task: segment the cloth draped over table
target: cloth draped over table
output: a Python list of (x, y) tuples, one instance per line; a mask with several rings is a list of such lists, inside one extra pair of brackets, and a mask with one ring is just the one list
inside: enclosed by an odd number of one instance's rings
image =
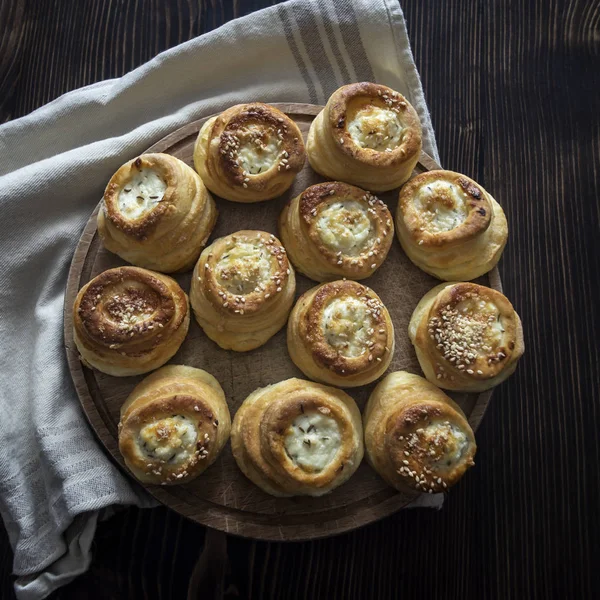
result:
[[(113, 172), (122, 164), (180, 126), (235, 104), (248, 101), (325, 103), (330, 94), (341, 85), (355, 81), (376, 81), (402, 92), (417, 109), (424, 127), (424, 150), (437, 158), (434, 134), (408, 40), (403, 15), (397, 0), (292, 0), (230, 22), (220, 28), (167, 51), (119, 79), (108, 80), (68, 93), (29, 115), (0, 126), (0, 254), (3, 263), (0, 272), (0, 403), (2, 414), (0, 421), (0, 511), (14, 551), (15, 590), (20, 599), (40, 599), (87, 569), (91, 560), (90, 548), (100, 510), (113, 504), (151, 506), (152, 500), (108, 459), (96, 440), (83, 415), (70, 378), (63, 349), (62, 320), (63, 299), (69, 264), (81, 231)], [(441, 506), (442, 496), (426, 496), (417, 505)]]

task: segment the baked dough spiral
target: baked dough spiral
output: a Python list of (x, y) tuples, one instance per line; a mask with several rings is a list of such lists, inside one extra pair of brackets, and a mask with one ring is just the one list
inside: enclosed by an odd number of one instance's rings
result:
[(417, 491), (429, 493), (446, 491), (459, 480), (469, 467), (473, 466), (476, 444), (473, 432), (459, 406), (438, 388), (421, 377), (402, 371), (389, 374), (376, 387), (369, 398), (364, 414), (365, 445), (367, 460), (387, 483), (400, 491)]
[(263, 345), (284, 326), (293, 303), (295, 291), (295, 273), (288, 260), (285, 249), (274, 235), (260, 231), (244, 230), (218, 239), (203, 251), (193, 273), (190, 295), (191, 304), (198, 322), (208, 337), (223, 348), (238, 351), (248, 351)]
[(279, 224), (281, 238), (293, 264), (300, 272), (317, 281), (335, 280), (344, 277), (356, 280), (367, 278), (384, 262), (393, 240), (394, 230), (392, 217), (386, 205), (369, 192), (341, 182), (327, 182), (311, 186), (289, 203), (281, 213)]
[(359, 466), (363, 456), (363, 438), (360, 412), (354, 400), (343, 391), (308, 381), (293, 378), (257, 390), (248, 396), (235, 415), (231, 435), (233, 455), (240, 469), (253, 483), (269, 494), (282, 497), (299, 495), (320, 496), (331, 491), (349, 479)]
[(511, 375), (524, 351), (523, 331), (520, 319), (509, 300), (499, 292), (481, 285), (461, 282), (440, 284), (428, 292), (420, 301), (414, 311), (409, 324), (409, 336), (413, 344), (421, 367), (428, 380), (441, 388), (470, 392), (480, 392), (496, 386)]
[(402, 95), (385, 86), (373, 83), (363, 82), (345, 85), (333, 93), (325, 107), (312, 122), (307, 141), (307, 153), (312, 168), (327, 178), (344, 181), (375, 192), (387, 191), (397, 187), (409, 179), (419, 159), (422, 146), (422, 134), (421, 125), (416, 111)]
[(301, 296), (290, 315), (287, 332), (287, 344), (291, 359), (304, 374), (317, 381), (341, 387), (354, 387), (368, 384), (382, 375), (390, 364), (394, 350), (394, 328), (389, 314), (381, 300), (373, 290), (355, 281), (346, 280), (322, 284), (311, 289)]
[(170, 155), (158, 153), (142, 155), (120, 167), (108, 183), (97, 219), (98, 232), (106, 248), (130, 263), (141, 267), (167, 273), (191, 269), (215, 226), (218, 213), (214, 202), (197, 173), (182, 161)]
[(478, 184), (464, 175), (452, 171), (434, 170), (418, 175), (405, 184), (400, 191), (396, 222), (396, 230), (400, 242), (409, 259), (422, 270), (440, 279), (450, 281), (475, 279), (492, 269), (497, 263), (505, 246), (508, 234), (506, 217), (500, 205)]
[(223, 390), (216, 379), (205, 371), (187, 366), (168, 365), (151, 374), (136, 386), (121, 408), (121, 417), (119, 425), (119, 449), (129, 469), (137, 479), (145, 483), (167, 485), (186, 483), (199, 475), (215, 461), (229, 438), (231, 426), (230, 416)]
[(271, 199), (280, 195), (291, 186), (296, 175), (303, 167), (305, 160), (305, 151), (302, 135), (296, 124), (286, 115), (275, 107), (260, 103), (237, 105), (210, 119), (201, 127), (194, 150), (194, 164), (203, 181), (210, 190), (223, 198), (238, 202), (257, 202)]
[(77, 295), (73, 309), (73, 336), (83, 364), (113, 376), (129, 376), (143, 374), (162, 366), (177, 352), (187, 333), (189, 325), (189, 308), (187, 296), (174, 279), (165, 275), (136, 267), (119, 267), (102, 272), (83, 287)]

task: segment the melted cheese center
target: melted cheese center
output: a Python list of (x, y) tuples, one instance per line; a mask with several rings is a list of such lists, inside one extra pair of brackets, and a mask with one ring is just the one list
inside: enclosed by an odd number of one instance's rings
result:
[(181, 415), (177, 415), (145, 425), (140, 431), (140, 442), (143, 454), (150, 458), (173, 464), (179, 464), (187, 460), (194, 454), (197, 437), (196, 430), (191, 420)]
[(244, 295), (253, 292), (258, 285), (269, 280), (271, 273), (271, 264), (270, 255), (262, 243), (238, 242), (223, 253), (215, 269), (215, 275), (220, 286), (228, 290), (231, 294)]
[(462, 225), (468, 216), (468, 210), (462, 190), (455, 184), (443, 181), (436, 181), (421, 187), (414, 200), (414, 207), (426, 229), (433, 233), (446, 232)]
[(130, 286), (111, 296), (103, 305), (104, 314), (118, 327), (122, 329), (130, 328), (151, 318), (160, 304), (160, 300), (154, 291), (144, 287), (138, 287), (133, 282)]
[(392, 150), (399, 146), (402, 140), (403, 128), (397, 113), (391, 110), (370, 105), (357, 111), (354, 117), (348, 124), (347, 128), (350, 135), (355, 144), (362, 148), (367, 148), (378, 151)]
[(250, 125), (236, 137), (241, 141), (237, 151), (238, 155), (238, 164), (242, 170), (252, 175), (261, 173), (266, 171), (278, 163), (279, 159), (281, 142), (273, 132), (265, 132), (264, 129), (256, 125)]
[(366, 208), (359, 202), (352, 200), (346, 200), (330, 204), (321, 211), (316, 227), (320, 238), (327, 247), (334, 251), (339, 251), (347, 255), (356, 255), (361, 254), (372, 235), (371, 221), (368, 217)]
[(496, 305), (492, 302), (479, 298), (472, 298), (463, 301), (457, 304), (456, 309), (461, 323), (470, 338), (476, 342), (472, 344), (478, 355), (485, 355), (499, 346), (503, 343), (505, 328), (502, 322), (502, 318)]
[(358, 299), (353, 297), (335, 298), (325, 307), (322, 328), (322, 333), (328, 344), (337, 350), (340, 355), (350, 358), (358, 357), (366, 352), (370, 336), (368, 332), (372, 326), (371, 316), (367, 313), (368, 307)]
[(455, 425), (447, 421), (435, 421), (424, 427), (420, 437), (420, 441), (424, 448), (426, 457), (433, 463), (436, 464), (436, 471), (440, 471), (448, 469), (456, 465), (461, 459), (468, 447), (469, 441), (465, 433)]
[(308, 412), (297, 417), (287, 429), (284, 443), (287, 454), (295, 465), (308, 472), (320, 472), (333, 462), (341, 445), (341, 432), (336, 420), (317, 412)]
[(125, 184), (119, 194), (118, 201), (118, 209), (124, 217), (130, 220), (135, 220), (144, 216), (152, 210), (162, 199), (167, 188), (167, 185), (153, 169), (143, 168), (140, 170), (134, 170), (134, 173), (130, 180)]

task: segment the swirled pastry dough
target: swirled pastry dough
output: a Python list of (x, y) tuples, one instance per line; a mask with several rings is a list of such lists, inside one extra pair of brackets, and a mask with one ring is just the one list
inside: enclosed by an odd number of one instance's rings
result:
[(355, 387), (372, 382), (383, 374), (391, 361), (394, 349), (394, 330), (390, 315), (378, 296), (370, 288), (353, 281), (347, 280), (322, 284), (306, 292), (298, 301), (291, 313), (288, 323), (287, 338), (288, 350), (293, 361), (310, 379), (342, 387)]
[(157, 153), (143, 155), (125, 164), (114, 174), (106, 188), (102, 206), (97, 216), (98, 232), (106, 248), (127, 261), (138, 266), (163, 272), (173, 272), (189, 269), (194, 265), (216, 223), (217, 213), (215, 204), (197, 173), (182, 161), (170, 155)]
[(492, 269), (497, 263), (505, 246), (508, 234), (507, 222), (502, 208), (482, 187), (466, 176), (450, 171), (434, 170), (416, 176), (403, 186), (400, 192), (396, 221), (396, 229), (401, 245), (412, 262), (421, 269), (442, 280), (469, 280), (477, 278)]
[(409, 336), (414, 346), (420, 365), (427, 379), (441, 388), (470, 392), (483, 391), (498, 385), (513, 373), (524, 350), (523, 332), (520, 318), (507, 298), (501, 293), (489, 288), (472, 283), (445, 283), (435, 287), (423, 297), (413, 312), (409, 326)]
[(187, 296), (175, 281), (166, 275), (135, 267), (121, 267), (104, 271), (85, 285), (78, 293), (73, 308), (73, 333), (76, 346), (85, 365), (114, 376), (126, 376), (143, 374), (162, 366), (177, 352), (187, 333), (189, 325), (189, 309)]
[(373, 83), (364, 82), (346, 85), (334, 92), (323, 109), (311, 124), (307, 142), (307, 152), (310, 163), (314, 170), (328, 178), (347, 182), (377, 192), (391, 190), (408, 180), (419, 159), (422, 145), (420, 121), (415, 110), (402, 95), (385, 86)]
[(246, 351), (259, 347), (284, 326), (293, 303), (295, 291), (295, 274), (287, 258), (286, 251), (275, 236), (265, 232), (248, 230), (235, 233), (217, 240), (203, 251), (194, 271), (190, 294), (190, 299), (197, 321), (207, 335), (223, 348), (239, 351)]
[(349, 479), (359, 466), (363, 455), (362, 427), (359, 410), (354, 400), (343, 391), (308, 381), (293, 378), (256, 390), (245, 400), (235, 416), (232, 429), (232, 449), (235, 460), (245, 476), (266, 492), (275, 496), (292, 496), (299, 495), (320, 496), (331, 491)]
[(151, 484), (170, 485), (186, 483), (199, 475), (215, 461), (229, 437), (231, 426), (230, 415), (222, 388), (214, 377), (203, 370), (181, 365), (168, 365), (151, 374), (136, 386), (121, 408), (121, 417), (119, 425), (119, 449), (129, 469), (138, 480)]
[(281, 238), (291, 260), (298, 270), (316, 281), (325, 281), (345, 277), (356, 280), (367, 278), (384, 262), (393, 240), (393, 221), (387, 206), (369, 192), (341, 182), (327, 182), (311, 186), (289, 203), (281, 213), (279, 224)]
[(388, 484), (401, 491), (411, 490), (428, 493), (446, 491), (459, 480), (469, 467), (473, 466), (476, 449), (474, 434), (459, 406), (438, 388), (421, 377), (402, 371), (389, 374), (376, 386), (369, 399), (364, 414), (365, 445), (367, 460)]
[(210, 190), (223, 198), (238, 202), (257, 202), (277, 197), (290, 187), (297, 173), (302, 169), (305, 159), (305, 150), (301, 133), (294, 121), (276, 108), (267, 104), (254, 103), (237, 105), (208, 120), (200, 130), (194, 150), (194, 164), (203, 181)]

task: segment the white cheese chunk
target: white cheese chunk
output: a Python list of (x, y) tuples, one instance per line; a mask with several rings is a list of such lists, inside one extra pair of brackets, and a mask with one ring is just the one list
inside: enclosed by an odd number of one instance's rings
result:
[(360, 255), (365, 248), (372, 246), (373, 231), (366, 207), (362, 204), (353, 200), (345, 200), (330, 204), (320, 212), (316, 225), (319, 236), (324, 244), (333, 251), (340, 251), (346, 255)]
[(261, 131), (256, 125), (250, 125), (244, 133), (237, 134), (240, 143), (237, 153), (238, 163), (241, 169), (249, 174), (256, 174), (265, 172), (278, 163), (280, 152), (280, 146), (281, 142), (273, 132), (266, 133)]
[(143, 168), (139, 171), (135, 170), (130, 180), (124, 185), (119, 194), (118, 203), (118, 209), (125, 218), (131, 220), (135, 220), (144, 216), (152, 210), (162, 199), (167, 188), (166, 184), (153, 169)]
[(173, 416), (145, 425), (139, 432), (142, 453), (148, 457), (173, 464), (179, 464), (187, 460), (194, 454), (197, 435), (195, 427), (191, 420), (181, 415)]
[(348, 124), (347, 129), (352, 139), (356, 145), (362, 148), (368, 148), (378, 151), (392, 150), (398, 147), (402, 141), (403, 127), (398, 114), (392, 110), (370, 105), (357, 111), (353, 118)]
[(246, 242), (238, 241), (221, 256), (215, 268), (215, 273), (218, 283), (232, 294), (245, 295), (253, 292), (259, 283), (266, 284), (272, 274), (272, 261), (269, 253), (265, 248), (262, 242)]
[(464, 194), (460, 187), (452, 183), (444, 181), (436, 181), (422, 186), (416, 195), (414, 201), (415, 208), (427, 230), (433, 233), (449, 231), (463, 224), (468, 215), (468, 208)]
[(367, 343), (370, 337), (368, 332), (372, 326), (371, 316), (367, 312), (368, 308), (360, 299), (351, 297), (335, 298), (325, 307), (322, 325), (322, 332), (329, 345), (336, 349), (340, 355), (350, 358), (357, 357), (365, 353), (367, 349)]

